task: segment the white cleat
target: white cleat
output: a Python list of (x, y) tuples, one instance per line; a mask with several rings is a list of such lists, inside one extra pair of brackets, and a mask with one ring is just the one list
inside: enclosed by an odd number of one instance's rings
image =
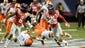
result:
[(4, 41), (0, 41), (0, 43), (4, 43)]
[(7, 46), (4, 46), (4, 48), (7, 48)]
[(68, 41), (63, 40), (61, 47), (62, 46), (68, 46)]

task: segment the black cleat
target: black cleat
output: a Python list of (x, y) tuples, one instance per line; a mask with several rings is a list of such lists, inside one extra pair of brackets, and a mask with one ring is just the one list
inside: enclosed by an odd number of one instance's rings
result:
[(59, 42), (55, 39), (54, 39), (59, 46), (62, 47), (60, 42)]
[(15, 37), (14, 42), (17, 42), (17, 39)]

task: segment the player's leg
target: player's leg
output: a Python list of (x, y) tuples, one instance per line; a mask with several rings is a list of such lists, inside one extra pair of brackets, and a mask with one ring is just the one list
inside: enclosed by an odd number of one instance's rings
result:
[(53, 32), (54, 36), (54, 41), (56, 41), (56, 42), (60, 47), (61, 45), (59, 41), (60, 37), (57, 35), (56, 37), (56, 34), (60, 34), (58, 33), (57, 32), (57, 27), (53, 27), (55, 28), (51, 28)]
[(9, 37), (7, 36), (11, 33), (10, 32), (12, 26), (12, 22), (11, 21), (7, 21), (6, 32), (4, 36), (1, 41), (2, 42), (4, 42), (6, 38), (7, 37)]
[(4, 15), (0, 14), (0, 32), (2, 32), (2, 22), (4, 19)]
[(69, 33), (65, 32), (63, 32), (63, 36), (69, 37), (68, 38), (68, 39), (72, 39), (72, 37)]
[(44, 42), (45, 37), (43, 36), (40, 37), (42, 38), (36, 38), (36, 40), (40, 41), (42, 45), (46, 44)]
[[(57, 35), (60, 39), (59, 40), (60, 43), (62, 44), (66, 43), (67, 46), (68, 42), (63, 40), (61, 37), (62, 37), (63, 34), (64, 36), (64, 34), (61, 27), (59, 23), (58, 22), (57, 31)], [(68, 34), (65, 33), (66, 36), (67, 35), (71, 37), (70, 34), (66, 33)], [(61, 44), (61, 46), (62, 46), (62, 45)]]
[(14, 34), (10, 34), (8, 38), (9, 39), (6, 39), (4, 46), (4, 48), (7, 48), (8, 44), (9, 44), (11, 39), (12, 39), (13, 35)]
[(17, 28), (15, 32), (15, 38), (13, 38), (15, 42), (17, 42), (17, 38), (19, 35), (21, 31), (21, 28), (23, 28), (19, 26), (15, 27)]
[(10, 32), (10, 36), (9, 34), (8, 39), (6, 39), (4, 46), (4, 48), (7, 48), (8, 44), (9, 44), (11, 39), (13, 38), (11, 37), (15, 38), (15, 36), (16, 26), (13, 22)]

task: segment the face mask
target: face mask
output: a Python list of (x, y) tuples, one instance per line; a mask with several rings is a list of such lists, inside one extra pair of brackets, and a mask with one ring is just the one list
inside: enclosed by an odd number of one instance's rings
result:
[(50, 15), (51, 14), (54, 14), (54, 10), (49, 10)]

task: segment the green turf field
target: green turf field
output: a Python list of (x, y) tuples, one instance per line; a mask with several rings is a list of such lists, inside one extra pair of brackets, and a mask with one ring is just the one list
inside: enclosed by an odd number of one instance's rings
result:
[[(85, 39), (85, 27), (83, 30), (81, 26), (81, 28), (77, 28), (77, 23), (73, 22), (70, 22), (71, 27), (69, 28), (65, 27), (64, 23), (61, 23), (61, 26), (64, 31), (67, 32), (72, 35), (73, 39)], [(1, 39), (4, 34), (0, 34), (0, 41)], [(3, 25), (3, 32), (5, 32), (5, 27)]]
[[(73, 39), (85, 39), (85, 28), (80, 27), (82, 28), (77, 28), (77, 23), (70, 22), (72, 23), (70, 23), (71, 27), (70, 28), (66, 28), (62, 22), (61, 25), (63, 29), (64, 30), (68, 32), (68, 33), (72, 35)], [(69, 32), (69, 30), (70, 30), (70, 31)]]

